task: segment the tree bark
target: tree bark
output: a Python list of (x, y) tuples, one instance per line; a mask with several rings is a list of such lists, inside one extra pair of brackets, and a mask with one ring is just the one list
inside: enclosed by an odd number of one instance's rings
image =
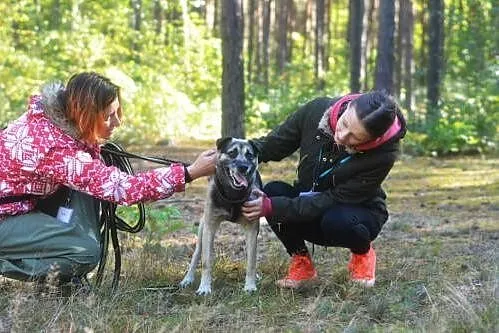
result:
[(253, 63), (254, 59), (255, 39), (255, 32), (258, 32), (257, 16), (258, 0), (248, 0), (248, 13), (249, 23), (247, 27), (248, 31), (247, 52), (247, 81), (251, 86), (252, 79)]
[(375, 88), (378, 90), (384, 90), (390, 93), (393, 91), (393, 73), (394, 51), (394, 10), (395, 12), (394, 0), (380, 0), (379, 17), (378, 46), (378, 52), (376, 62), (376, 67)]
[(262, 4), (263, 6), (262, 10), (263, 14), (262, 33), (261, 50), (262, 68), (258, 71), (262, 74), (261, 81), (264, 86), (265, 91), (267, 92), (269, 87), (269, 77), (270, 55), (270, 36), (271, 14), (271, 4), (272, 0), (263, 0)]
[(244, 85), (243, 34), (244, 31), (243, 22), (242, 0), (222, 0), (222, 7), (221, 33), (222, 37), (222, 65), (223, 69), (222, 76), (222, 118), (221, 133), (222, 137), (230, 136), (242, 138), (245, 138), (244, 121)]
[(276, 2), (276, 21), (277, 25), (276, 36), (277, 45), (276, 54), (276, 72), (278, 75), (283, 73), (286, 64), (288, 49), (288, 39), (287, 41), (288, 33), (288, 4), (289, 4), (288, 0), (280, 0)]
[(363, 56), (363, 90), (366, 91), (371, 89), (373, 85), (372, 82), (373, 76), (369, 74), (371, 73), (374, 66), (371, 56), (374, 52), (376, 36), (377, 23), (375, 19), (374, 19), (377, 6), (376, 4), (376, 0), (365, 0), (368, 6), (364, 16), (365, 38), (365, 43), (363, 42), (364, 47)]
[(161, 35), (162, 31), (163, 15), (163, 9), (160, 0), (154, 0), (153, 11), (153, 15), (155, 23), (155, 32), (157, 35)]
[(403, 107), (408, 111), (408, 123), (414, 123), (415, 117), (412, 108), (413, 101), (412, 80), (414, 71), (413, 58), (413, 36), (414, 22), (413, 5), (412, 0), (400, 0), (400, 14), (401, 12), (400, 20), (405, 23), (403, 25), (402, 23), (400, 32), (401, 36), (402, 59), (402, 76), (401, 80), (403, 81)]
[(350, 0), (349, 32), (350, 60), (350, 92), (359, 92), (361, 88), (362, 58), (362, 46), (363, 26), (364, 10), (365, 12), (364, 4), (364, 0)]
[(440, 87), (442, 79), (443, 53), (443, 44), (444, 40), (443, 31), (443, 25), (444, 5), (443, 0), (429, 0), (429, 29), (428, 44), (429, 58), (427, 80), (427, 93), (428, 107), (427, 120), (430, 125), (436, 124), (440, 117), (439, 107), (440, 91)]
[(314, 70), (315, 80), (317, 84), (318, 89), (321, 90), (324, 88), (325, 84), (324, 78), (325, 74), (323, 59), (324, 60), (325, 45), (324, 47), (324, 24), (325, 8), (325, 4), (324, 0), (316, 0), (316, 9), (315, 42), (315, 63)]

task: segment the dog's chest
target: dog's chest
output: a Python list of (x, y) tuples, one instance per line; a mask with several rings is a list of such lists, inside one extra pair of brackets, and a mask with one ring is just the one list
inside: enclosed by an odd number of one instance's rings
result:
[(214, 206), (217, 210), (222, 216), (226, 221), (236, 222), (241, 215), (241, 206), (245, 200), (236, 202), (232, 202), (228, 199), (222, 196), (219, 191), (216, 190), (212, 192), (212, 202)]

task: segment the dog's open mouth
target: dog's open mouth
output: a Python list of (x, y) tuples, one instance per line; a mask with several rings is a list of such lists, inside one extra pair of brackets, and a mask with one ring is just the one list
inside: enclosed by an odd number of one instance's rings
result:
[(232, 169), (229, 169), (229, 174), (232, 180), (232, 182), (235, 188), (247, 188), (248, 186), (248, 181), (245, 176), (236, 170)]

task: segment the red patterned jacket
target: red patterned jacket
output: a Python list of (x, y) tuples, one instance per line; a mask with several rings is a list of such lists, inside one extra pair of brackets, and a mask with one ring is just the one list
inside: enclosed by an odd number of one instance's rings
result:
[[(52, 194), (62, 185), (91, 195), (97, 198), (125, 205), (129, 205), (138, 202), (152, 201), (171, 196), (175, 192), (183, 191), (185, 186), (184, 166), (177, 164), (132, 175), (122, 172), (114, 166), (107, 166), (100, 160), (100, 146), (89, 146), (76, 139), (78, 136), (75, 129), (68, 124), (61, 107), (57, 104), (56, 91), (62, 87), (54, 85), (45, 89), (41, 95), (32, 96), (29, 103), (28, 111), (0, 132), (0, 198), (28, 194), (39, 196), (46, 196)], [(11, 215), (27, 213), (34, 209), (37, 198), (33, 197), (19, 202), (0, 204), (0, 221)]]

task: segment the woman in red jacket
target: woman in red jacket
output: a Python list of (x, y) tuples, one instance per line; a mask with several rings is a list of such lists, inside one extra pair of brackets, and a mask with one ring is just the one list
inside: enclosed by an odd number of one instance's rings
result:
[[(49, 272), (56, 271), (61, 282), (84, 275), (94, 268), (100, 260), (101, 250), (98, 222), (98, 207), (94, 198), (125, 205), (161, 199), (184, 190), (185, 183), (214, 172), (215, 150), (208, 150), (200, 154), (193, 164), (187, 167), (177, 164), (132, 175), (120, 171), (117, 167), (105, 165), (100, 157), (100, 144), (109, 138), (122, 119), (122, 107), (119, 88), (107, 78), (96, 73), (89, 72), (73, 75), (65, 87), (61, 84), (47, 84), (40, 95), (31, 96), (27, 112), (0, 133), (0, 235), (0, 275), (23, 280), (36, 280), (45, 278)], [(69, 188), (67, 204), (60, 208), (57, 217), (50, 216), (36, 209), (37, 202), (56, 192), (62, 186)]]

